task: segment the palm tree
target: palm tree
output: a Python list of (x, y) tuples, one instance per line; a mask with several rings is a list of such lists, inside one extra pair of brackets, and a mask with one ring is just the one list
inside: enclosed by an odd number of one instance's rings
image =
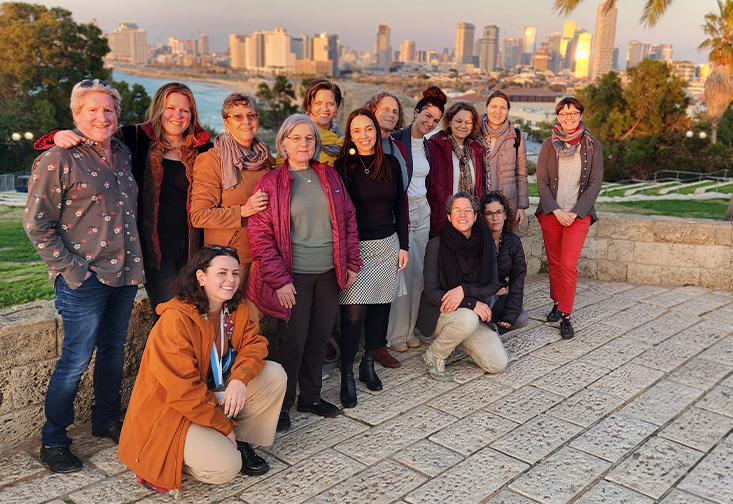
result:
[(711, 49), (708, 57), (711, 68), (711, 72), (706, 81), (705, 90), (705, 100), (711, 122), (711, 142), (716, 144), (718, 123), (733, 99), (733, 84), (730, 77), (733, 73), (733, 0), (718, 0), (719, 14), (712, 12), (705, 15), (705, 24), (701, 26), (708, 38), (699, 45), (699, 49)]
[[(640, 22), (644, 27), (649, 28), (654, 27), (664, 14), (669, 6), (675, 0), (646, 0), (641, 17)], [(583, 0), (554, 0), (553, 11), (566, 16), (572, 12)], [(606, 0), (605, 11), (609, 10), (615, 6), (617, 0)]]

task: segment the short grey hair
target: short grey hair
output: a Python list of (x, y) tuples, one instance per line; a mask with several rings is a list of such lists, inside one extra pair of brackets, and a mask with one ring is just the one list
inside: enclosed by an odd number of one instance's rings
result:
[(311, 128), (316, 139), (314, 153), (311, 160), (315, 161), (319, 161), (322, 145), (322, 141), (315, 123), (306, 114), (294, 114), (285, 119), (276, 137), (276, 150), (278, 155), (283, 159), (287, 159), (287, 154), (284, 148), (283, 142), (299, 124), (307, 124)]
[(227, 96), (224, 101), (222, 107), (222, 113), (223, 119), (227, 119), (232, 108), (240, 105), (244, 107), (252, 108), (256, 114), (259, 114), (258, 106), (255, 98), (249, 95), (234, 92)]
[(106, 94), (112, 97), (116, 114), (118, 118), (121, 111), (120, 106), (121, 98), (119, 93), (109, 82), (98, 79), (91, 80), (86, 79), (74, 85), (71, 95), (70, 106), (73, 114), (76, 114), (82, 107), (85, 95), (96, 92)]
[(464, 198), (470, 200), (473, 211), (477, 216), (479, 208), (478, 205), (478, 201), (476, 197), (470, 194), (463, 192), (458, 192), (448, 197), (446, 204), (446, 215), (451, 213), (453, 203), (458, 199)]

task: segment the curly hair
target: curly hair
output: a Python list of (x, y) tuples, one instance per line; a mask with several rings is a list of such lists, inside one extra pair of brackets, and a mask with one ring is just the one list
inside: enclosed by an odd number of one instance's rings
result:
[(482, 217), (487, 205), (493, 202), (497, 202), (501, 204), (505, 213), (505, 220), (502, 232), (509, 234), (513, 234), (515, 232), (516, 222), (515, 212), (511, 203), (502, 193), (491, 191), (493, 192), (488, 192), (483, 195), (480, 200), (479, 207)]
[(395, 124), (393, 131), (400, 131), (405, 127), (404, 114), (402, 105), (399, 99), (391, 93), (384, 91), (372, 96), (366, 103), (364, 107), (372, 112), (376, 116), (379, 105), (384, 98), (389, 97), (395, 100), (398, 106), (398, 118)]
[(452, 136), (452, 133), (450, 123), (457, 113), (464, 110), (470, 112), (472, 120), (472, 130), (468, 136), (473, 139), (480, 128), (480, 119), (478, 113), (473, 105), (468, 102), (462, 101), (454, 103), (449, 110), (445, 112), (443, 123), (443, 132), (446, 137)]
[[(201, 315), (209, 312), (209, 302), (207, 294), (196, 278), (196, 274), (198, 270), (206, 271), (215, 257), (222, 256), (234, 257), (239, 264), (239, 257), (233, 248), (210, 245), (204, 245), (200, 252), (194, 255), (191, 259), (180, 271), (171, 288), (171, 292), (181, 300), (194, 306)], [(226, 303), (232, 313), (237, 308), (242, 299), (241, 289), (237, 289), (231, 299)]]

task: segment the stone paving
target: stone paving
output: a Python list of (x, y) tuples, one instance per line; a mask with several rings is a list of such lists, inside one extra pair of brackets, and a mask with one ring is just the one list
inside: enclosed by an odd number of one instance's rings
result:
[[(691, 287), (640, 286), (580, 279), (574, 320), (578, 331), (574, 340), (560, 340), (557, 326), (541, 322), (550, 307), (546, 275), (529, 280), (524, 300), (532, 321), (524, 331), (503, 337), (511, 361), (504, 374), (485, 375), (465, 354), (454, 354), (447, 369), (456, 377), (453, 382), (436, 382), (427, 376), (420, 354), (426, 346), (396, 356), (404, 363), (400, 369), (379, 369), (385, 390), (374, 394), (358, 383), (358, 406), (331, 420), (292, 411), (292, 429), (278, 434), (274, 446), (260, 450), (272, 467), (264, 477), (240, 476), (227, 485), (213, 486), (185, 480), (179, 502), (204, 504), (263, 503), (429, 503), (554, 504), (567, 503), (690, 504), (733, 503), (733, 292)], [(113, 442), (91, 437), (88, 424), (73, 430), (75, 452), (85, 461), (84, 471), (70, 475), (51, 474), (38, 460), (38, 439), (0, 454), (0, 503), (162, 503), (174, 500), (135, 484), (133, 475), (117, 459)], [(324, 398), (338, 404), (338, 371), (324, 382)]]

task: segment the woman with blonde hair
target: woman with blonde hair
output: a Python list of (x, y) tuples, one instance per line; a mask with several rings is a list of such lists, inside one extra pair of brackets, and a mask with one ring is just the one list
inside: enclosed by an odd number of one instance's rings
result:
[[(115, 135), (130, 149), (132, 156), (132, 173), (139, 187), (137, 220), (147, 281), (145, 285), (154, 320), (159, 319), (156, 310), (157, 305), (172, 298), (170, 287), (189, 257), (197, 252), (201, 245), (201, 232), (191, 225), (188, 212), (194, 164), (197, 156), (211, 147), (209, 134), (200, 126), (193, 94), (185, 84), (173, 82), (161, 86), (154, 95), (143, 124), (121, 126)], [(50, 132), (36, 141), (36, 148), (45, 149), (55, 144), (63, 148), (72, 147), (87, 139), (71, 130)]]

